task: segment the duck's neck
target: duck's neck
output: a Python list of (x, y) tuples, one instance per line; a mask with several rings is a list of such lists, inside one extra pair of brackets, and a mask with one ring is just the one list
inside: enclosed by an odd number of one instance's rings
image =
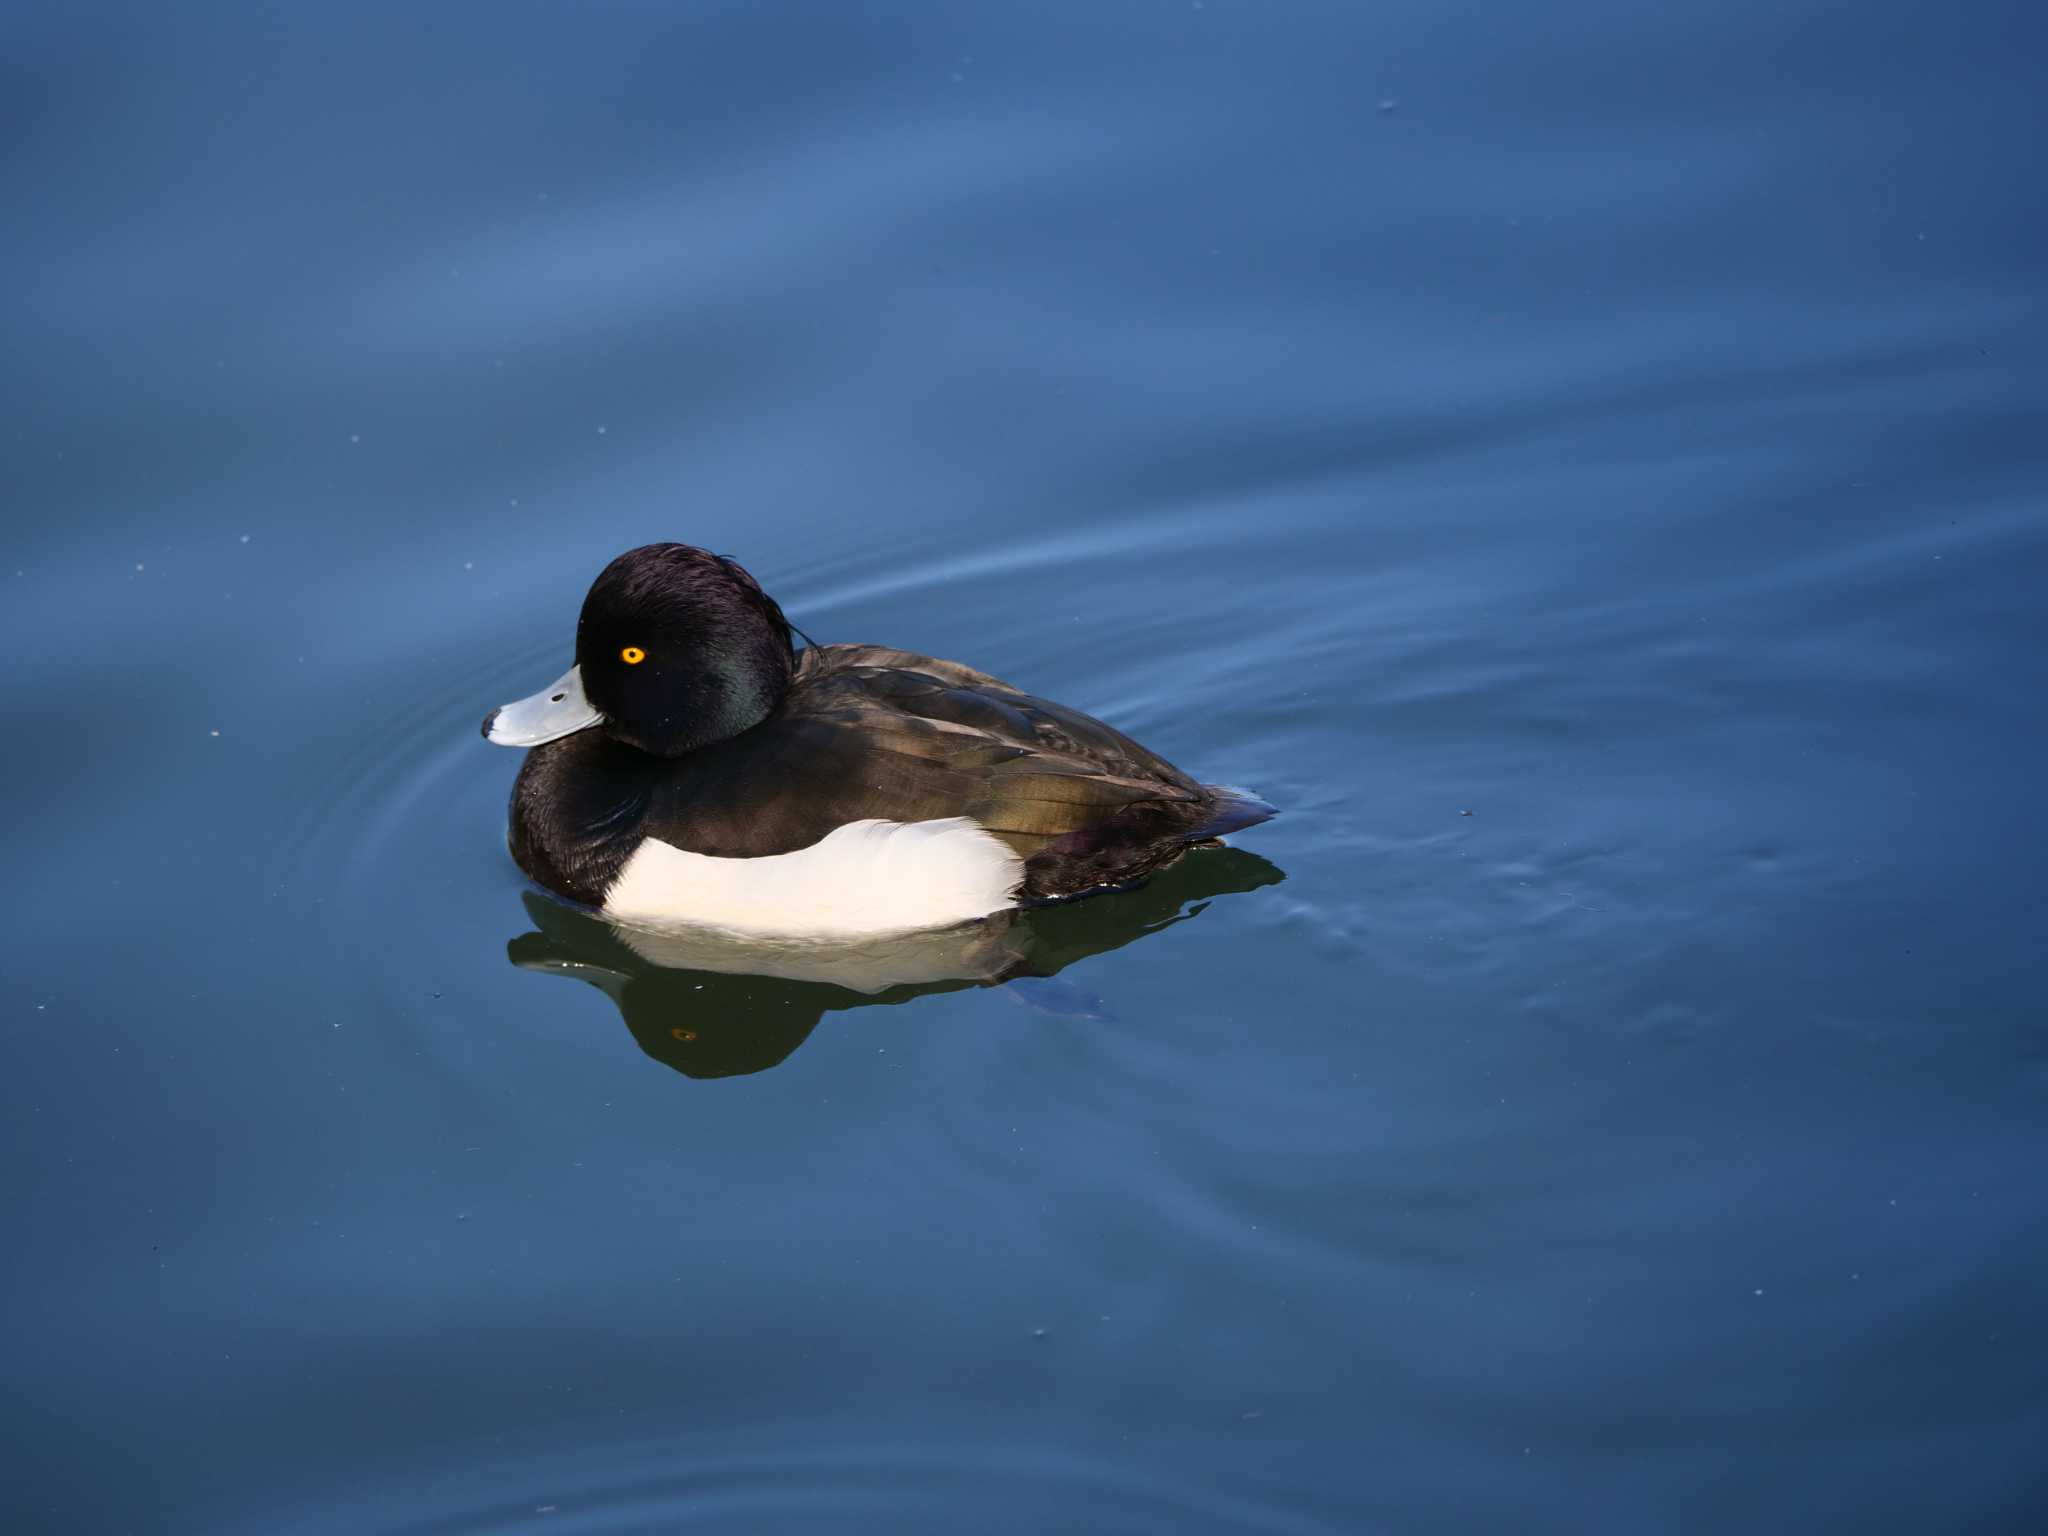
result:
[(512, 790), (509, 845), (517, 865), (541, 886), (593, 906), (602, 906), (604, 894), (639, 843), (660, 767), (659, 761), (592, 728), (530, 750)]

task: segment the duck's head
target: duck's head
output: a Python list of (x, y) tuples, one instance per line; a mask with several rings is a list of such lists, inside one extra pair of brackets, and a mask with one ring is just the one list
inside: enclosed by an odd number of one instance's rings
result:
[(592, 584), (578, 620), (575, 665), (545, 690), (490, 712), (482, 732), (493, 743), (530, 748), (591, 727), (651, 755), (669, 757), (737, 735), (769, 716), (788, 690), (796, 662), (790, 627), (779, 607), (738, 563), (685, 544), (665, 543), (635, 548), (611, 562)]

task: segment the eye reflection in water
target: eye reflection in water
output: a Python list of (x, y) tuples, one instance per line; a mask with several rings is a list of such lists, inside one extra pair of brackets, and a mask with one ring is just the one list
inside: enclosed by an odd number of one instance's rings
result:
[(923, 995), (980, 986), (1005, 986), (1021, 1004), (1063, 1016), (1107, 1017), (1102, 1005), (1075, 987), (1051, 979), (1074, 962), (1115, 949), (1200, 914), (1215, 897), (1254, 890), (1286, 878), (1273, 863), (1239, 848), (1197, 850), (1140, 888), (1058, 905), (1008, 912), (957, 928), (856, 943), (780, 944), (749, 941), (704, 930), (655, 931), (627, 928), (534, 891), (522, 897), (534, 929), (509, 941), (508, 958), (515, 967), (585, 980), (610, 997), (645, 1054), (692, 1078), (713, 1078), (753, 1073), (777, 1065), (801, 1045), (828, 1011), (899, 1004)]

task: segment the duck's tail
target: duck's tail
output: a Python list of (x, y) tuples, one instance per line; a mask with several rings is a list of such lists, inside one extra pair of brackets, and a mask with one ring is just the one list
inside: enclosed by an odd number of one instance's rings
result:
[(1212, 839), (1265, 822), (1278, 814), (1277, 808), (1247, 789), (1225, 785), (1204, 785), (1204, 789), (1215, 799), (1210, 817), (1185, 834), (1189, 841)]

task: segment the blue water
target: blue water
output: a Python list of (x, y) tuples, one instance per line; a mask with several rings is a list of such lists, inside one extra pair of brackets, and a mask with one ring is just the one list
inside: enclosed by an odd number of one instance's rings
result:
[[(5, 1528), (23, 1532), (2033, 1531), (2046, 1515), (2048, 985), (2042, 981), (2048, 441), (2043, 21), (2022, 4), (759, 4), (11, 7), (0, 21), (7, 231), (0, 245), (4, 879)], [(1057, 974), (1021, 987), (848, 988), (654, 966), (526, 888), (502, 846), (513, 755), (477, 740), (478, 718), (566, 666), (583, 587), (614, 553), (669, 537), (733, 553), (821, 640), (874, 640), (962, 659), (1104, 716), (1205, 778), (1255, 786), (1285, 814), (1143, 891), (1052, 913), (1029, 936)]]

